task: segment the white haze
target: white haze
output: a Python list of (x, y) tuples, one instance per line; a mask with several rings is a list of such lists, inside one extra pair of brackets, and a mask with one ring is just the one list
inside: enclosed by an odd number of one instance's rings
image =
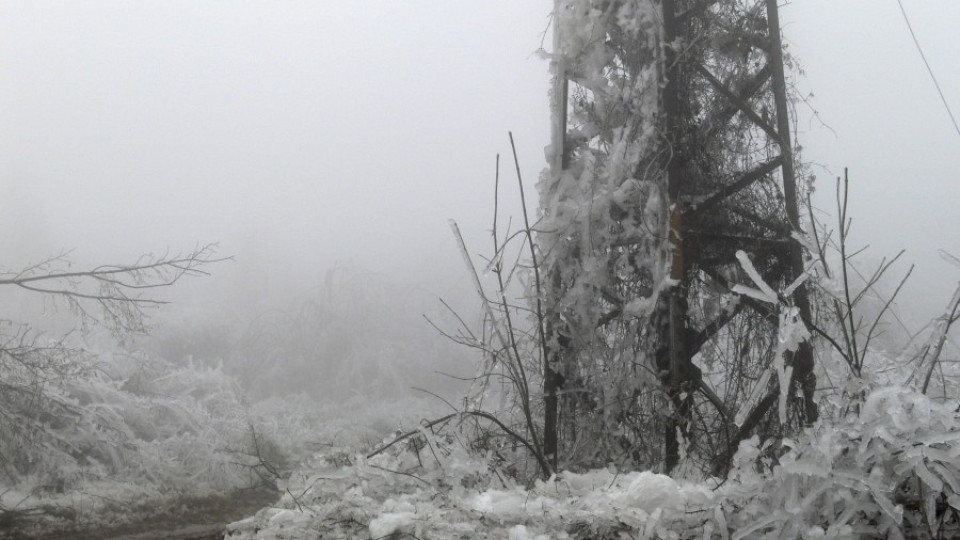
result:
[(335, 262), (348, 262), (433, 284), (458, 263), (445, 219), (456, 216), (468, 231), (489, 226), (495, 153), (508, 151), (507, 130), (515, 130), (530, 185), (536, 180), (548, 127), (544, 105), (546, 64), (533, 56), (547, 22), (544, 10), (507, 1), (470, 8), (445, 2), (316, 3), (144, 2), (51, 3), (5, 2), (2, 15), (2, 103), (6, 118), (2, 130), (5, 229), (18, 231), (3, 238), (8, 266), (66, 247), (91, 260), (130, 258), (145, 250), (184, 249), (196, 242), (220, 241), (223, 253), (238, 255), (241, 264), (261, 265), (279, 283), (317, 279)]
[[(503, 212), (520, 215), (507, 131), (514, 131), (530, 206), (536, 206), (535, 184), (549, 138), (548, 65), (535, 54), (545, 39), (552, 2), (482, 1), (327, 2), (125, 1), (63, 2), (3, 0), (0, 4), (0, 214), (2, 265), (10, 270), (70, 248), (77, 263), (132, 261), (143, 252), (183, 251), (212, 240), (237, 261), (213, 267), (213, 277), (190, 283), (171, 295), (180, 311), (211, 317), (246, 315), (251, 318), (271, 308), (287, 309), (321, 289), (328, 271), (337, 265), (448, 299), (471, 310), (470, 285), (446, 221), (458, 219), (473, 252), (489, 253), (495, 154), (502, 154)], [(797, 106), (799, 140), (819, 179), (817, 205), (831, 211), (832, 178), (851, 167), (855, 243), (870, 243), (877, 258), (908, 247), (908, 258), (920, 264), (907, 300), (926, 317), (935, 314), (960, 275), (935, 257), (937, 247), (959, 254), (956, 170), (960, 170), (960, 135), (954, 132), (894, 2), (810, 0), (783, 7), (786, 38), (806, 73), (797, 84), (831, 130), (821, 126), (804, 103)], [(954, 111), (960, 109), (960, 71), (955, 61), (960, 4), (945, 0), (903, 1)], [(420, 301), (406, 305), (399, 299), (378, 304), (408, 321), (419, 320)]]
[[(939, 259), (939, 248), (960, 256), (960, 174), (960, 134), (954, 129), (906, 26), (896, 0), (806, 0), (789, 4), (783, 8), (784, 33), (804, 72), (797, 82), (802, 95), (813, 92), (808, 104), (797, 104), (799, 138), (805, 160), (812, 162), (811, 171), (818, 176), (815, 203), (835, 222), (835, 180), (847, 166), (850, 171), (850, 211), (854, 247), (871, 246), (863, 259), (890, 257), (905, 248), (904, 257), (895, 269), (901, 277), (914, 262), (917, 266), (899, 303), (915, 322), (941, 314), (960, 278), (960, 271)], [(960, 21), (960, 3), (949, 0), (901, 0), (923, 49), (953, 112), (960, 115), (960, 64), (956, 61), (960, 38), (955, 29)], [(812, 115), (817, 111), (826, 128)]]

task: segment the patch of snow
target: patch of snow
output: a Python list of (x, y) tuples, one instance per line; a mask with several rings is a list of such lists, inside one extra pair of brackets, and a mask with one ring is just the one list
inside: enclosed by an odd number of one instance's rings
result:
[(542, 534), (534, 536), (525, 525), (516, 525), (509, 530), (508, 535), (508, 540), (552, 540), (548, 535)]
[(628, 487), (618, 497), (620, 503), (631, 506), (638, 507), (648, 512), (652, 512), (657, 509), (669, 509), (674, 510), (683, 508), (683, 499), (676, 481), (667, 476), (646, 471), (635, 473)]
[(368, 527), (371, 539), (385, 538), (395, 533), (402, 534), (414, 534), (416, 529), (416, 514), (409, 512), (389, 512), (382, 514), (370, 522)]

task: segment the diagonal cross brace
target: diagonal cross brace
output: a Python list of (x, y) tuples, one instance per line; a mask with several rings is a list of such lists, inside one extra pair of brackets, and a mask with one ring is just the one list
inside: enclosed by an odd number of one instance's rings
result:
[(765, 162), (744, 174), (745, 175), (735, 182), (722, 188), (699, 203), (691, 205), (687, 212), (691, 213), (693, 216), (700, 215), (729, 197), (744, 189), (773, 171), (782, 165), (783, 161), (782, 156), (778, 156), (766, 162)]
[(699, 73), (713, 86), (748, 118), (756, 125), (769, 135), (773, 140), (779, 143), (781, 138), (777, 130), (755, 112), (747, 103), (728, 88), (711, 73), (705, 66), (699, 64), (693, 67)]

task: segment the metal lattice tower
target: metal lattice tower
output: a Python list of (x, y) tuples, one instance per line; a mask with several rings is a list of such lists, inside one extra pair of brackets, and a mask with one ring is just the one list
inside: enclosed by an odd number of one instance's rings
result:
[[(675, 153), (668, 166), (672, 210), (671, 231), (678, 244), (672, 276), (682, 282), (670, 298), (669, 328), (671, 392), (679, 392), (685, 382), (683, 364), (691, 362), (696, 351), (687, 338), (684, 299), (696, 270), (717, 281), (725, 281), (720, 268), (731, 263), (730, 256), (738, 250), (762, 252), (771, 259), (764, 279), (770, 283), (789, 283), (803, 273), (803, 249), (789, 234), (800, 230), (798, 197), (777, 2), (773, 0), (760, 2), (731, 4), (743, 16), (732, 30), (721, 28), (714, 38), (717, 43), (735, 43), (743, 60), (740, 64), (718, 61), (711, 67), (696, 60), (687, 63), (682, 55), (668, 47), (665, 95), (667, 126), (674, 140)], [(721, 183), (697, 182), (714, 171), (688, 167), (690, 156), (696, 155), (706, 133), (724, 129), (723, 124), (710, 125), (714, 118), (740, 119), (763, 134), (752, 161), (723, 172)], [(709, 33), (711, 26), (720, 27), (721, 13), (710, 6), (722, 6), (722, 2), (687, 3), (663, 0), (665, 41), (687, 43), (697, 39), (697, 32)], [(792, 358), (794, 382), (803, 396), (803, 418), (807, 423), (817, 417), (813, 396), (815, 382), (811, 347), (806, 342)], [(733, 437), (738, 443), (772, 405), (776, 392), (771, 392), (750, 413)], [(765, 181), (780, 188), (764, 201), (738, 202), (735, 196)], [(693, 111), (695, 92), (684, 95), (678, 87), (685, 80), (689, 86), (707, 83), (699, 97), (702, 103), (713, 104), (698, 115)], [(804, 286), (796, 288), (792, 299), (804, 319), (810, 321), (810, 304)], [(775, 314), (771, 307), (742, 297), (748, 307), (774, 323)], [(756, 216), (755, 208), (768, 204), (777, 210), (766, 216)], [(719, 226), (711, 217), (722, 212), (745, 220), (724, 219)], [(668, 470), (673, 468), (677, 458), (668, 445), (666, 458)], [(696, 134), (684, 137), (685, 126)], [(701, 58), (716, 58), (716, 53), (702, 55)], [(674, 432), (666, 434), (669, 446)], [(728, 154), (739, 150), (728, 147)]]
[[(742, 362), (745, 370), (761, 370), (770, 363), (769, 353), (776, 338), (779, 308), (732, 292), (735, 285), (745, 281), (738, 273), (737, 251), (747, 252), (766, 283), (781, 288), (803, 274), (803, 248), (791, 235), (800, 230), (797, 176), (777, 0), (661, 0), (658, 6), (657, 47), (653, 49), (661, 83), (656, 141), (646, 143), (657, 148), (653, 158), (639, 160), (647, 172), (652, 164), (661, 171), (668, 198), (666, 225), (669, 276), (675, 284), (650, 316), (638, 322), (627, 321), (629, 294), (650, 294), (647, 276), (622, 278), (622, 271), (596, 288), (599, 314), (591, 322), (609, 334), (634, 336), (635, 350), (657, 371), (672, 411), (664, 415), (662, 460), (666, 471), (678, 465), (680, 440), (692, 431), (689, 422), (692, 407), (713, 407), (720, 455), (711, 465), (716, 471), (725, 467), (737, 445), (764, 421), (780, 393), (776, 380), (751, 402), (743, 389), (712, 387), (724, 377), (705, 376), (706, 366), (698, 365), (711, 347), (733, 349), (736, 332), (748, 332), (756, 342), (752, 351), (729, 355), (727, 367)], [(555, 459), (562, 446), (562, 415), (582, 414), (586, 406), (563, 402), (557, 381), (579, 380), (578, 363), (587, 353), (571, 344), (584, 325), (562, 301), (564, 293), (578, 286), (577, 277), (563, 277), (558, 269), (546, 282), (557, 301), (553, 317), (547, 319), (546, 331), (553, 348), (544, 365), (545, 424), (544, 450)], [(604, 104), (591, 83), (562, 61), (556, 61), (553, 93), (555, 116), (553, 148), (552, 174), (556, 177), (569, 172), (571, 138), (577, 135), (580, 155), (609, 148), (613, 144), (598, 135), (586, 141), (567, 116), (571, 98), (580, 108), (580, 117)], [(785, 360), (792, 369), (789, 393), (793, 420), (797, 426), (816, 420), (814, 360), (810, 346), (805, 343)], [(606, 39), (618, 81), (640, 71), (630, 63), (647, 53), (631, 50), (627, 32), (613, 22), (631, 4), (630, 0), (596, 3), (595, 20), (608, 22)], [(781, 303), (797, 307), (803, 320), (810, 321), (810, 301), (802, 285)], [(601, 247), (611, 259), (629, 259), (631, 245), (620, 239)], [(709, 314), (703, 306), (714, 299), (725, 307)], [(623, 204), (624, 224), (634, 218), (629, 204)], [(577, 9), (569, 3), (557, 2), (558, 19), (561, 9)], [(561, 36), (555, 35), (555, 50), (560, 50)], [(628, 396), (639, 401), (639, 390)]]

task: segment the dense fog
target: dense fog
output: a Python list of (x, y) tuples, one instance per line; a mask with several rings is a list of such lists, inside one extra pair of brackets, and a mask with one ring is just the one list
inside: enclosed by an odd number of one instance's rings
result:
[[(960, 317), (960, 250), (956, 171), (960, 169), (960, 74), (956, 62), (960, 2), (945, 0), (745, 1), (455, 1), (0, 0), (0, 502), (0, 538), (511, 538), (693, 538), (956, 537), (960, 532), (960, 419), (956, 327)], [(552, 111), (568, 111), (563, 152), (550, 148)], [(803, 234), (795, 234), (791, 155), (796, 156)], [(790, 119), (784, 113), (778, 18), (784, 39)], [(552, 67), (570, 87), (563, 106), (551, 99)], [(836, 192), (849, 167), (849, 194)], [(791, 126), (796, 154), (781, 135)], [(543, 175), (548, 157), (562, 163)]]
[[(295, 354), (294, 364), (310, 363), (309, 379), (298, 366), (269, 381), (270, 390), (309, 391), (359, 383), (364, 377), (342, 377), (336, 365), (356, 363), (408, 371), (420, 362), (423, 373), (382, 377), (404, 389), (435, 369), (472, 373), (470, 354), (450, 346), (421, 316), (450, 319), (440, 297), (473, 322), (477, 302), (446, 220), (459, 221), (475, 253), (488, 250), (496, 154), (510, 152), (507, 130), (514, 130), (530, 196), (541, 167), (549, 114), (544, 104), (547, 64), (535, 55), (548, 21), (541, 8), (511, 2), (468, 6), (434, 2), (361, 4), (263, 3), (238, 6), (223, 3), (79, 4), (16, 2), (3, 4), (4, 83), (0, 95), (7, 118), (1, 132), (5, 269), (16, 270), (68, 249), (74, 267), (132, 262), (145, 253), (177, 253), (207, 242), (219, 242), (218, 254), (234, 258), (209, 268), (209, 278), (183, 281), (161, 295), (172, 302), (154, 316), (156, 343), (147, 344), (168, 356), (268, 364)], [(35, 315), (47, 328), (64, 329), (70, 322), (51, 327), (54, 307), (23, 298), (19, 316)], [(516, 183), (513, 179), (500, 194), (508, 211), (517, 211)], [(267, 366), (246, 367), (254, 375)]]
[[(535, 186), (548, 140), (548, 67), (537, 51), (549, 38), (549, 6), (514, 2), (230, 3), (217, 2), (77, 3), (7, 1), (0, 8), (0, 104), (6, 115), (0, 130), (0, 165), (3, 266), (11, 271), (67, 250), (74, 266), (129, 262), (146, 253), (180, 252), (208, 242), (219, 242), (219, 255), (234, 258), (209, 268), (210, 277), (182, 282), (162, 295), (173, 302), (156, 313), (154, 340), (144, 345), (167, 355), (252, 363), (299, 354), (317, 381), (359, 356), (378, 366), (399, 358), (405, 371), (422, 355), (427, 369), (471, 371), (470, 352), (451, 347), (420, 316), (426, 313), (450, 322), (439, 296), (472, 322), (478, 304), (446, 220), (456, 218), (474, 255), (489, 254), (495, 156), (502, 154), (500, 216), (520, 215), (507, 131), (513, 130), (530, 206), (536, 206)], [(816, 203), (826, 221), (834, 220), (834, 178), (850, 166), (854, 241), (871, 246), (864, 259), (888, 257), (907, 247), (901, 273), (914, 261), (920, 265), (901, 300), (918, 322), (940, 311), (957, 276), (936, 257), (937, 248), (958, 252), (954, 187), (958, 140), (893, 4), (815, 1), (785, 6), (783, 16), (789, 51), (797, 56), (797, 137), (817, 179)], [(952, 104), (960, 81), (952, 59), (956, 4), (913, 2), (915, 26)], [(6, 302), (14, 316), (53, 320), (55, 307), (27, 299)], [(312, 384), (293, 370), (257, 391), (308, 390)], [(309, 355), (283, 348), (308, 347)]]

